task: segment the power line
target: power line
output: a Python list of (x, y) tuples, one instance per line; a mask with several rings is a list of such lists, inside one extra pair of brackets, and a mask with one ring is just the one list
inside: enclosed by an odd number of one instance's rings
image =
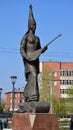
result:
[(8, 48), (0, 47), (0, 53), (11, 53), (15, 54), (19, 53), (19, 49), (12, 48)]
[[(47, 52), (47, 54), (46, 55), (45, 54), (43, 56), (45, 58), (45, 60), (49, 61), (48, 60), (50, 60), (52, 61), (56, 59), (58, 61), (58, 60), (66, 60), (69, 59), (69, 60), (73, 60), (73, 53), (72, 52)], [(4, 53), (7, 53), (7, 54), (20, 54), (20, 49), (16, 49), (16, 48), (5, 48), (5, 47), (2, 47), (0, 46), (0, 53), (3, 53), (4, 54)], [(47, 54), (48, 54), (48, 55)], [(46, 56), (47, 55), (47, 56)]]
[(8, 50), (15, 51), (20, 49), (13, 48), (9, 48), (1, 47), (0, 45), (0, 50)]
[[(7, 51), (19, 51), (19, 49), (15, 48), (9, 48), (1, 47), (0, 45), (0, 52), (2, 49), (2, 51), (6, 50)], [(50, 52), (48, 53), (57, 54), (55, 53), (60, 54), (73, 54), (73, 52)]]
[[(8, 51), (19, 51), (19, 49), (15, 48), (9, 48), (1, 47), (0, 45), (0, 51), (5, 51), (3, 50)], [(47, 52), (50, 54), (67, 54), (65, 55), (69, 54), (67, 55), (72, 54), (73, 54), (73, 52)]]

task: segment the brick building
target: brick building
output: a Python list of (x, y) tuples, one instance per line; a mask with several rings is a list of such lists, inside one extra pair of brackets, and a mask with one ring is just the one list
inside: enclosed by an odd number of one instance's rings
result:
[[(14, 94), (14, 111), (18, 110), (20, 100), (22, 100), (23, 103), (24, 101), (23, 91), (20, 89), (15, 89)], [(12, 111), (12, 93), (13, 95), (12, 91), (7, 92), (5, 94), (6, 106), (6, 110)]]
[[(48, 68), (49, 71), (50, 69), (53, 73), (54, 80), (52, 88), (52, 93), (55, 97), (60, 98), (67, 98), (67, 88), (73, 84), (73, 62), (40, 62), (40, 72), (42, 72), (44, 68)], [(23, 92), (24, 91), (21, 91), (20, 89), (15, 91), (14, 106), (15, 110), (19, 109), (18, 108), (19, 102), (21, 98), (23, 102), (24, 101)], [(11, 112), (12, 108), (12, 91), (5, 93), (6, 101), (6, 108), (10, 110)]]
[(67, 98), (67, 91), (68, 87), (72, 85), (73, 83), (73, 62), (41, 62), (40, 65), (40, 72), (42, 72), (44, 68), (48, 68), (49, 71), (50, 69), (53, 73), (54, 81), (52, 88), (52, 95), (53, 93), (55, 97), (60, 98)]

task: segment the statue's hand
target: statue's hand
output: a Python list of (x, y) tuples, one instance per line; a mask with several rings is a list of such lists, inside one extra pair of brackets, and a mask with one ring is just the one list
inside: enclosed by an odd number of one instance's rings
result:
[(28, 62), (29, 61), (33, 61), (33, 59), (29, 57), (27, 57)]
[(42, 53), (44, 53), (47, 49), (49, 47), (45, 46), (42, 50)]

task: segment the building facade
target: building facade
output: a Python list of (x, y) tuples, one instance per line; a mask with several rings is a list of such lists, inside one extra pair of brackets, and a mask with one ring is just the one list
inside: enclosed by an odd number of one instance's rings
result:
[[(67, 96), (67, 90), (73, 83), (73, 62), (40, 62), (40, 73), (44, 72), (43, 71), (43, 69), (48, 68), (49, 71), (50, 69), (53, 73), (53, 76), (54, 80), (52, 81), (54, 81), (52, 86), (49, 87), (53, 88), (50, 90), (52, 90), (52, 94), (57, 98), (59, 99), (62, 98), (67, 98), (68, 94)], [(14, 109), (15, 111), (18, 110), (20, 100), (22, 100), (23, 103), (24, 101), (23, 90), (22, 92), (19, 88), (19, 90), (15, 90), (14, 95)], [(12, 93), (13, 95), (12, 91), (5, 93), (6, 103), (6, 109), (10, 111), (12, 111)], [(40, 84), (39, 85), (40, 87)]]
[(19, 105), (20, 99), (23, 103), (24, 101), (23, 91), (19, 89), (16, 89), (14, 92), (14, 100), (13, 97), (13, 92), (11, 91), (5, 93), (5, 97), (6, 105), (6, 110), (11, 111), (12, 111), (12, 106), (14, 101), (14, 111), (17, 111), (19, 107)]
[(51, 85), (52, 89), (52, 93), (55, 97), (60, 98), (67, 98), (68, 94), (67, 96), (67, 90), (73, 83), (73, 62), (41, 62), (40, 65), (40, 72), (42, 72), (44, 68), (48, 68), (48, 70), (50, 70), (53, 72), (54, 82), (52, 87)]

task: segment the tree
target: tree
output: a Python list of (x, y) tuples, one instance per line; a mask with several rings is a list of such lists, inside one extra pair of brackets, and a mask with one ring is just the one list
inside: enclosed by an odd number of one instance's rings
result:
[(48, 67), (44, 68), (43, 68), (42, 72), (40, 78), (41, 76), (40, 84), (41, 88), (40, 86), (40, 100), (45, 101), (50, 103), (51, 110), (51, 114), (52, 112), (58, 114), (56, 115), (60, 115), (63, 114), (63, 116), (65, 112), (66, 114), (66, 110), (65, 103), (64, 99), (58, 99), (54, 96), (53, 92), (54, 82), (54, 74), (52, 70), (48, 69)]
[(40, 83), (41, 81), (40, 86), (41, 84), (40, 91), (40, 100), (49, 102), (50, 100), (50, 87), (52, 87), (53, 83), (53, 73), (50, 69), (49, 71), (48, 68), (43, 68), (43, 70), (41, 74), (41, 78)]
[(3, 112), (5, 108), (5, 102), (6, 101), (2, 100), (0, 106), (0, 112)]
[(47, 68), (43, 68), (43, 70), (41, 74), (41, 79), (40, 83), (41, 81), (40, 94), (40, 100), (45, 101), (50, 103), (50, 108), (51, 106), (50, 110), (51, 114), (52, 112), (57, 113), (59, 112), (59, 100), (54, 97), (53, 93), (54, 79), (54, 72), (53, 74), (52, 70), (50, 70), (46, 67)]
[(68, 112), (72, 114), (73, 114), (73, 83), (68, 89), (68, 97), (67, 102)]
[(52, 97), (53, 109), (53, 113), (56, 113), (58, 116), (60, 113), (60, 100), (56, 98), (54, 96)]

